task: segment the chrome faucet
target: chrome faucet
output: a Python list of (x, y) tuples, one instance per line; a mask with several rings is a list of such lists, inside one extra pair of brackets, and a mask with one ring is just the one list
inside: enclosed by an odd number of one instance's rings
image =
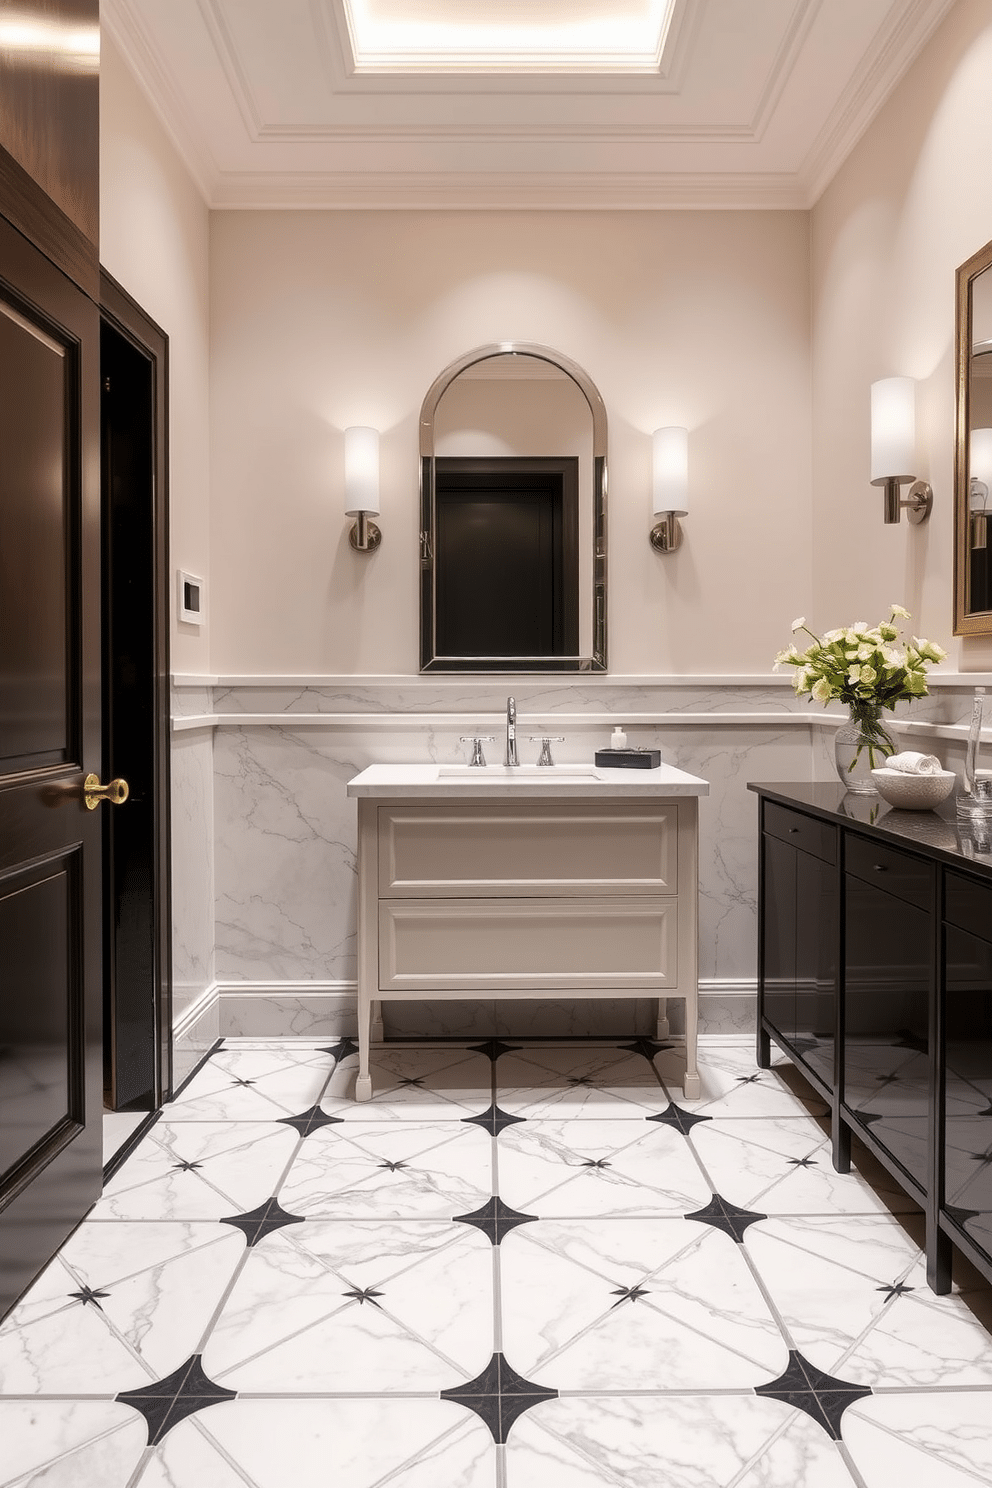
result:
[(519, 761), (516, 740), (516, 712), (515, 699), (511, 696), (507, 698), (506, 719), (506, 744), (504, 762), (504, 766), (519, 766)]

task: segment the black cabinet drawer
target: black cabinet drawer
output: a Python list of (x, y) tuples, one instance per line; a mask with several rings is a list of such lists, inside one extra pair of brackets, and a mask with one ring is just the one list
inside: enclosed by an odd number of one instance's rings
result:
[(766, 832), (831, 864), (837, 861), (837, 828), (828, 823), (788, 809), (766, 800), (764, 804), (763, 826)]
[(945, 889), (944, 918), (950, 923), (987, 942), (992, 942), (992, 881), (980, 881), (948, 870), (945, 875)]
[(934, 865), (898, 850), (851, 833), (846, 837), (845, 866), (849, 873), (872, 884), (890, 894), (925, 910), (931, 909), (933, 899)]

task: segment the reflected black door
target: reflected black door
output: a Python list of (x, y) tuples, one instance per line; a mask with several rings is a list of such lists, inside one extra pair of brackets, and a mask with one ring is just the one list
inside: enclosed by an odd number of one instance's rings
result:
[(82, 777), (100, 767), (99, 385), (98, 308), (21, 236), (0, 219), (0, 1134), (0, 1314), (12, 1303), (99, 1195), (102, 1163), (101, 922), (101, 818), (82, 804)]
[(949, 1217), (992, 1259), (992, 925), (987, 940), (950, 925), (946, 926), (945, 1048), (946, 1074), (944, 1114), (944, 1208)]

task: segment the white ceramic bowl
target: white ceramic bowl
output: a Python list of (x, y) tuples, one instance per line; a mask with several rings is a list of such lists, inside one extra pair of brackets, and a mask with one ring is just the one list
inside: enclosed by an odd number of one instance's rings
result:
[(931, 774), (913, 774), (890, 768), (872, 769), (871, 775), (879, 794), (891, 805), (898, 808), (913, 810), (926, 810), (937, 806), (949, 796), (954, 786), (956, 778), (954, 771), (944, 770)]

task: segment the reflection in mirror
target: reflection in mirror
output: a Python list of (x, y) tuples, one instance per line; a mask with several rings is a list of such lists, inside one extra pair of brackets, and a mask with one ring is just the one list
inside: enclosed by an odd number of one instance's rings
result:
[(992, 487), (992, 242), (959, 269), (957, 307), (958, 384), (957, 389), (957, 438), (955, 484), (955, 634), (992, 634), (992, 548), (988, 535), (989, 498)]
[(428, 393), (421, 413), (421, 669), (457, 671), (581, 671), (606, 669), (605, 504), (606, 468), (606, 420), (601, 398), (580, 367), (547, 348), (505, 342), (467, 354), (442, 373)]

